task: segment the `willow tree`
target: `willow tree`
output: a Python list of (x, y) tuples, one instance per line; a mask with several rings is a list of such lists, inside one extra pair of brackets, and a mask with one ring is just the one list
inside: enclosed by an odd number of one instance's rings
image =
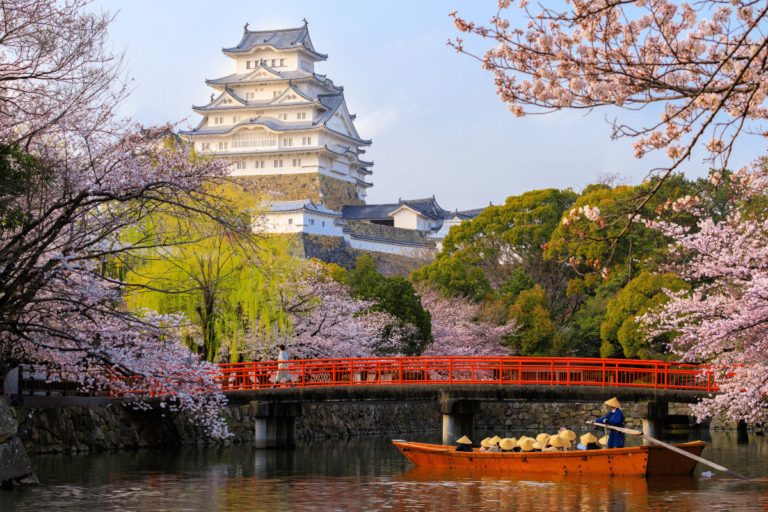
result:
[(132, 309), (145, 309), (166, 313), (183, 313), (189, 322), (184, 331), (185, 343), (209, 361), (219, 360), (228, 353), (232, 362), (251, 357), (247, 340), (257, 334), (266, 338), (285, 337), (289, 328), (279, 301), (280, 280), (286, 277), (285, 267), (290, 256), (290, 242), (282, 237), (264, 237), (260, 232), (263, 219), (259, 198), (246, 196), (239, 188), (232, 185), (215, 192), (232, 203), (229, 222), (224, 223), (200, 214), (191, 213), (178, 216), (160, 215), (135, 228), (129, 235), (133, 237), (152, 237), (159, 241), (169, 236), (185, 241), (172, 247), (135, 253), (122, 262), (128, 267), (125, 278), (130, 287), (126, 302)]

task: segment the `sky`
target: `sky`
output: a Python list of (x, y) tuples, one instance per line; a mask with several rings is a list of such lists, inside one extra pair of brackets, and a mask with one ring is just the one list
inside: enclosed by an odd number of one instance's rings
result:
[[(651, 169), (669, 164), (663, 153), (636, 160), (629, 140), (611, 141), (607, 116), (635, 126), (654, 124), (659, 112), (629, 113), (618, 110), (596, 110), (587, 115), (574, 111), (516, 119), (496, 96), (491, 73), (480, 68), (479, 62), (446, 46), (446, 40), (463, 35), (477, 54), (490, 47), (494, 41), (470, 37), (457, 31), (447, 14), (456, 9), (466, 19), (485, 24), (497, 11), (495, 0), (321, 1), (262, 2), (230, 0), (221, 3), (167, 0), (99, 0), (91, 7), (117, 14), (110, 32), (115, 51), (126, 51), (126, 66), (134, 90), (123, 107), (124, 114), (145, 125), (182, 121), (181, 128), (198, 124), (200, 118), (190, 107), (207, 103), (213, 90), (204, 81), (234, 73), (234, 61), (221, 54), (221, 48), (238, 45), (246, 22), (251, 30), (300, 27), (306, 17), (315, 50), (329, 55), (328, 61), (318, 63), (315, 69), (343, 87), (350, 112), (357, 114), (356, 126), (361, 137), (374, 140), (364, 159), (374, 161), (368, 204), (435, 196), (442, 208), (462, 210), (503, 203), (506, 197), (537, 189), (554, 188), (579, 190), (603, 173), (617, 173), (639, 184)], [(729, 167), (735, 170), (765, 153), (765, 142), (758, 137), (743, 138)], [(707, 175), (701, 151), (682, 167), (688, 178)], [(521, 11), (513, 8), (506, 12), (511, 22), (521, 24)]]

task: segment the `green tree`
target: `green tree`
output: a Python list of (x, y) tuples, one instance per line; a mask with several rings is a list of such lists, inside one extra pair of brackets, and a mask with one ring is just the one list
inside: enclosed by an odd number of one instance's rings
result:
[(501, 290), (502, 297), (507, 304), (514, 304), (521, 292), (532, 289), (535, 285), (533, 279), (521, 268), (517, 268), (507, 280), (502, 283)]
[(604, 320), (600, 328), (602, 342), (601, 357), (620, 357), (650, 359), (658, 358), (668, 335), (661, 336), (650, 340), (637, 319), (651, 309), (666, 303), (669, 299), (662, 289), (674, 291), (690, 290), (690, 285), (672, 274), (654, 274), (643, 272), (631, 281), (608, 303)]
[(518, 196), (508, 197), (503, 205), (488, 207), (476, 218), (453, 227), (444, 241), (442, 250), (431, 265), (412, 274), (413, 280), (437, 286), (447, 292), (457, 293), (477, 300), (481, 300), (497, 294), (506, 282), (518, 269), (522, 269), (534, 282), (545, 290), (555, 316), (565, 318), (572, 313), (574, 304), (570, 304), (566, 292), (572, 269), (559, 263), (546, 260), (543, 254), (543, 247), (550, 239), (564, 212), (570, 208), (578, 196), (571, 190), (546, 189), (527, 192)]
[(551, 355), (556, 344), (558, 332), (556, 327), (550, 316), (549, 304), (544, 289), (537, 285), (533, 289), (521, 291), (514, 305), (510, 307), (509, 316), (510, 320), (514, 319), (519, 328), (512, 337), (512, 342), (518, 354), (522, 356), (547, 356)]
[[(281, 309), (278, 294), (282, 280), (286, 278), (292, 252), (289, 239), (279, 237), (262, 238), (252, 232), (250, 215), (260, 215), (253, 205), (256, 199), (245, 199), (239, 189), (226, 188), (218, 193), (222, 201), (229, 199), (232, 203), (229, 222), (223, 224), (201, 215), (191, 214), (177, 216), (157, 215), (125, 235), (148, 240), (172, 237), (182, 242), (172, 248), (154, 251), (146, 250), (132, 254), (130, 259), (123, 260), (128, 288), (126, 303), (134, 309), (147, 308), (164, 314), (183, 313), (192, 324), (186, 334), (187, 342), (209, 361), (215, 361), (225, 352), (232, 362), (252, 356), (245, 340), (258, 332), (270, 338), (276, 331), (286, 333), (290, 327)], [(240, 226), (236, 230), (226, 226)]]
[(375, 260), (370, 255), (364, 254), (357, 257), (355, 269), (349, 273), (349, 283), (357, 297), (364, 299), (376, 301), (375, 310), (386, 312), (399, 319), (402, 324), (409, 324), (415, 327), (416, 331), (414, 335), (406, 338), (400, 349), (403, 354), (411, 356), (420, 355), (432, 341), (430, 313), (424, 309), (420, 299), (411, 283), (401, 276), (386, 277), (378, 272)]
[(494, 295), (494, 290), (481, 268), (469, 266), (459, 258), (438, 258), (430, 265), (421, 268), (411, 273), (411, 280), (416, 283), (424, 283), (437, 288), (446, 296), (458, 295), (478, 302)]

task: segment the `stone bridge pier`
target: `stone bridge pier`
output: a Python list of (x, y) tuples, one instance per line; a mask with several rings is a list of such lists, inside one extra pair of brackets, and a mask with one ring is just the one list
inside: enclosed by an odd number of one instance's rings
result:
[(302, 403), (290, 402), (285, 403), (261, 401), (250, 401), (250, 414), (254, 419), (255, 426), (254, 437), (254, 448), (275, 448), (292, 447), (296, 445), (296, 417), (302, 416)]
[(443, 399), (440, 402), (440, 409), (442, 414), (443, 426), (443, 445), (452, 445), (463, 436), (467, 436), (470, 440), (474, 440), (474, 431), (475, 415), (480, 411), (480, 401), (471, 400)]

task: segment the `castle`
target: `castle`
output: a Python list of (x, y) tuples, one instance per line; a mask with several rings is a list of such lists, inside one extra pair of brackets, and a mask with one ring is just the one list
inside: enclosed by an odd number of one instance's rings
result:
[(482, 209), (463, 212), (450, 212), (440, 207), (434, 197), (380, 205), (365, 205), (373, 163), (364, 159), (366, 148), (373, 142), (359, 136), (344, 96), (344, 88), (315, 71), (316, 64), (329, 58), (314, 48), (305, 19), (303, 27), (289, 29), (250, 31), (246, 23), (241, 40), (235, 47), (224, 48), (222, 53), (234, 61), (235, 73), (205, 82), (216, 91), (206, 105), (192, 108), (204, 118), (195, 129), (179, 132), (200, 152), (211, 152), (230, 161), (232, 176), (248, 190), (263, 193), (279, 193), (280, 197), (269, 206), (269, 231), (336, 238), (340, 246), (362, 251), (413, 256), (438, 247), (450, 226), (477, 215)]

